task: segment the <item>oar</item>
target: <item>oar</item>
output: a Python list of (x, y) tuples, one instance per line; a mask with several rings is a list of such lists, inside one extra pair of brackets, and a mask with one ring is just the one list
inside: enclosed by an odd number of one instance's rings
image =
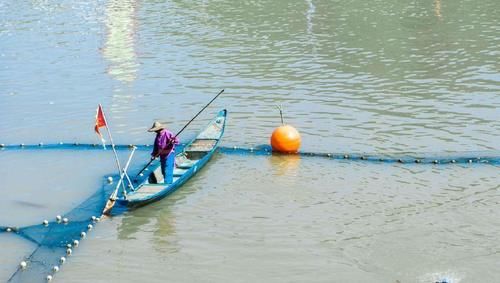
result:
[[(215, 100), (218, 96), (224, 92), (224, 89), (222, 89), (217, 95), (200, 110), (184, 127), (175, 135), (173, 139), (170, 140), (169, 144), (173, 142), (178, 135), (183, 132), (186, 127), (196, 118)], [(150, 160), (139, 172), (136, 176), (135, 178), (137, 178), (151, 163), (155, 160), (157, 156), (156, 156)]]

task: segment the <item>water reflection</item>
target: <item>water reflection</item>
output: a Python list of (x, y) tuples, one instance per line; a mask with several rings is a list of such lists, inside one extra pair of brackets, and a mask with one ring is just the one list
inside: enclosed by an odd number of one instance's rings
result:
[(107, 73), (119, 81), (130, 83), (136, 79), (138, 64), (134, 43), (137, 27), (136, 16), (137, 4), (135, 0), (111, 0), (107, 3), (105, 12), (106, 16), (106, 24), (107, 32), (104, 46), (102, 50), (103, 56), (109, 63)]
[(141, 238), (146, 238), (151, 240), (157, 251), (169, 253), (177, 251), (180, 247), (176, 236), (178, 228), (177, 217), (182, 216), (176, 209), (177, 206), (186, 207), (186, 199), (200, 190), (207, 190), (206, 186), (199, 186), (202, 180), (210, 179), (210, 177), (206, 177), (212, 164), (216, 164), (218, 159), (222, 157), (215, 155), (212, 160), (211, 164), (207, 164), (203, 170), (176, 191), (162, 200), (150, 204), (145, 207), (130, 211), (124, 215), (117, 229), (119, 240), (133, 240)]
[[(178, 238), (174, 236), (177, 234), (177, 224), (176, 220), (179, 215), (176, 211), (176, 205), (185, 206), (186, 198), (203, 188), (197, 185), (197, 178), (203, 179), (203, 175), (208, 170), (205, 170), (192, 180), (185, 184), (178, 190), (164, 199), (160, 201), (150, 204), (145, 207), (134, 210), (124, 215), (118, 227), (118, 239), (123, 240), (133, 240), (142, 238), (146, 238), (150, 240), (157, 251), (163, 253), (168, 253), (175, 252), (179, 249)], [(151, 234), (154, 236), (146, 236)]]
[(287, 175), (290, 176), (294, 176), (298, 175), (299, 171), (300, 163), (301, 159), (300, 155), (289, 154), (291, 155), (272, 155), (269, 159), (269, 164), (272, 169), (273, 167), (273, 172), (275, 176), (283, 176)]
[(441, 0), (435, 0), (434, 4), (434, 8), (436, 17), (440, 20), (442, 19), (441, 8)]
[(134, 234), (140, 232), (142, 227), (143, 228), (149, 224), (155, 226), (155, 232), (162, 236), (166, 236), (174, 233), (175, 229), (174, 220), (171, 208), (171, 201), (167, 200), (152, 204), (145, 208), (135, 210), (125, 215), (118, 229), (118, 238), (121, 240), (129, 240), (135, 238)]
[(307, 30), (308, 34), (311, 34), (312, 32), (313, 24), (312, 19), (316, 9), (314, 4), (313, 4), (312, 0), (306, 0), (306, 2), (308, 5), (308, 9), (306, 13), (307, 25)]

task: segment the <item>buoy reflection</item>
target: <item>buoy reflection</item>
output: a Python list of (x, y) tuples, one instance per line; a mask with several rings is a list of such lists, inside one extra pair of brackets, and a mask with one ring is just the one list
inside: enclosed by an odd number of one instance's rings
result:
[(297, 154), (274, 154), (268, 159), (274, 174), (274, 175), (279, 176), (294, 176), (298, 174), (301, 160), (301, 156)]

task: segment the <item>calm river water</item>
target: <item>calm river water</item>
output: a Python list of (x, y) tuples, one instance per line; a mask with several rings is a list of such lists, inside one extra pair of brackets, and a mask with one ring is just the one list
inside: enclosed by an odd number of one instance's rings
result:
[[(391, 154), (438, 153), (481, 151), (500, 152), (500, 2), (496, 0), (402, 0), (178, 1), (100, 0), (96, 1), (0, 0), (0, 143), (99, 142), (93, 130), (96, 105), (102, 103), (117, 144), (152, 143), (153, 136), (145, 131), (155, 119), (165, 121), (174, 132), (179, 129), (222, 88), (226, 91), (181, 137), (186, 141), (221, 108), (228, 108), (229, 119), (222, 145), (254, 146), (267, 143), (271, 132), (280, 122), (276, 104), (285, 108), (285, 121), (301, 131), (304, 151)], [(499, 168), (491, 165), (430, 165), (382, 164), (329, 160), (315, 157), (257, 156), (217, 154), (209, 165), (179, 191), (163, 201), (100, 223), (57, 276), (55, 282), (433, 282), (446, 277), (451, 282), (500, 282), (500, 219)], [(115, 171), (111, 152), (53, 151), (4, 151), (0, 152), (0, 225), (28, 225), (51, 219), (77, 205), (100, 186), (102, 177)], [(30, 242), (0, 233), (0, 281), (6, 281), (33, 248)], [(145, 162), (148, 154), (142, 151), (134, 159), (136, 168)]]

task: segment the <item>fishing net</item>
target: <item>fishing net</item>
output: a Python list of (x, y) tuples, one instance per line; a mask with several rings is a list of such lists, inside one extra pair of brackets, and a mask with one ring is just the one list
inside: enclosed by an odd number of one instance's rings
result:
[[(382, 163), (421, 164), (430, 164), (434, 165), (441, 164), (483, 164), (500, 165), (500, 152), (484, 151), (486, 152), (480, 152), (444, 153), (431, 153), (409, 154), (387, 154), (383, 155), (377, 154), (345, 153), (331, 153), (309, 152), (300, 152), (295, 155), (303, 157), (314, 157), (325, 158), (333, 160), (343, 160), (369, 162)], [(219, 147), (219, 152), (225, 154), (256, 155), (270, 155), (279, 154), (272, 151), (271, 145), (262, 145), (254, 148), (232, 147)]]
[[(53, 277), (85, 236), (97, 223), (108, 198), (115, 188), (116, 184), (110, 184), (103, 176), (102, 186), (81, 203), (63, 215), (58, 220), (22, 227), (0, 226), (0, 234), (11, 233), (23, 238), (33, 243), (35, 247), (31, 253), (25, 256), (26, 267), (19, 266), (13, 269), (13, 273), (7, 282), (47, 282), (47, 276)], [(438, 154), (404, 155), (400, 156), (388, 155), (353, 154), (302, 152), (298, 154), (302, 157), (315, 157), (339, 160), (362, 161), (384, 163), (429, 164), (485, 164), (500, 165), (500, 155), (492, 152), (477, 152), (460, 155), (454, 154)], [(49, 150), (53, 149), (78, 150), (103, 150), (100, 146), (93, 144), (63, 144), (35, 145), (0, 145), (0, 150), (33, 150), (44, 149)], [(269, 146), (265, 145), (253, 148), (231, 147), (219, 147), (219, 151), (223, 154), (256, 155), (268, 155), (275, 154)], [(147, 145), (136, 146), (138, 151), (150, 151), (151, 147)], [(138, 172), (142, 167), (135, 165), (129, 170), (131, 175)], [(118, 145), (116, 150), (129, 150), (132, 145)], [(125, 211), (113, 208), (112, 215), (119, 215)], [(119, 176), (114, 174), (113, 179), (118, 180)], [(182, 150), (182, 146), (178, 146), (177, 151)]]
[[(494, 151), (477, 151), (453, 153), (420, 153), (398, 154), (386, 154), (356, 153), (336, 153), (314, 152), (306, 152), (302, 151), (297, 153), (296, 155), (304, 157), (310, 156), (315, 157), (321, 157), (336, 160), (364, 161), (382, 163), (398, 163), (435, 164), (485, 164), (500, 165), (500, 152)], [(48, 150), (53, 149), (57, 150), (61, 149), (76, 150), (89, 150), (100, 149), (100, 145), (96, 144), (64, 143), (50, 144), (26, 145), (22, 144), (16, 145), (8, 145), (0, 144), (0, 150), (28, 150), (41, 149)], [(281, 154), (272, 151), (271, 145), (260, 145), (255, 147), (241, 147), (237, 146), (227, 147), (218, 147), (218, 152), (226, 154), (262, 155)], [(116, 150), (127, 150), (135, 146), (138, 151), (152, 150), (150, 145), (115, 145)], [(182, 150), (184, 145), (179, 145), (177, 151)]]
[[(116, 187), (116, 183), (108, 182), (109, 177), (115, 180), (119, 180), (119, 175), (108, 175), (102, 178), (102, 186), (82, 202), (74, 208), (51, 221), (40, 221), (40, 224), (26, 226), (22, 227), (8, 226), (0, 226), (0, 234), (9, 233), (20, 237), (34, 244), (34, 250), (25, 256), (23, 262), (20, 263), (17, 268), (13, 267), (13, 273), (7, 282), (45, 282), (52, 279), (66, 261), (73, 253), (78, 246), (80, 241), (85, 238), (87, 233), (100, 221), (101, 214), (109, 197)], [(15, 149), (32, 150), (36, 149), (59, 150), (63, 149), (100, 150), (103, 148), (95, 145), (61, 144), (56, 145), (41, 145), (3, 146), (3, 150), (10, 149)], [(113, 209), (112, 215), (122, 214), (125, 210)], [(117, 150), (129, 150), (130, 146), (118, 146)], [(150, 151), (150, 146), (141, 146), (139, 150)], [(138, 171), (138, 166), (133, 166), (130, 172)]]
[[(81, 204), (70, 211), (59, 221), (52, 221), (48, 223), (18, 228), (10, 227), (11, 233), (15, 233), (20, 236), (36, 244), (36, 248), (33, 253), (26, 258), (27, 268), (24, 269), (19, 267), (9, 280), (8, 282), (43, 282), (47, 278), (42, 276), (43, 274), (50, 275), (52, 269), (57, 266), (57, 268), (64, 263), (65, 259), (60, 259), (71, 255), (80, 240), (85, 237), (87, 232), (93, 228), (104, 207), (105, 202), (113, 189), (113, 185), (104, 185), (101, 189), (97, 191), (90, 197)], [(5, 231), (10, 228), (4, 228)]]

